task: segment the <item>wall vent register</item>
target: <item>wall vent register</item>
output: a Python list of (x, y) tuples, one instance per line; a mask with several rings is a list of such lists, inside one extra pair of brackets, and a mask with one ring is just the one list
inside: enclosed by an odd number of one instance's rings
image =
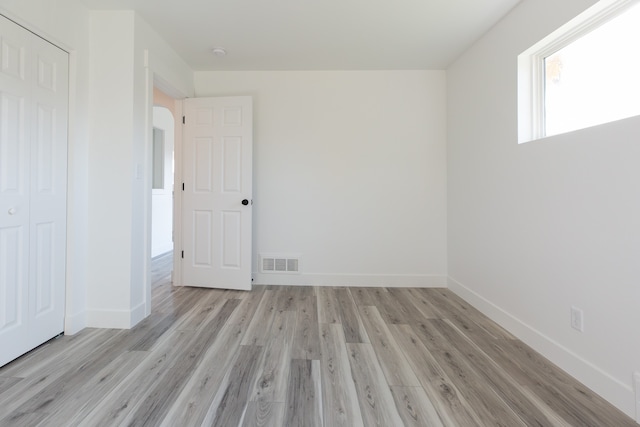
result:
[(266, 273), (276, 273), (280, 274), (282, 273), (295, 274), (299, 273), (300, 261), (300, 257), (293, 255), (278, 256), (270, 255), (261, 255), (261, 272)]

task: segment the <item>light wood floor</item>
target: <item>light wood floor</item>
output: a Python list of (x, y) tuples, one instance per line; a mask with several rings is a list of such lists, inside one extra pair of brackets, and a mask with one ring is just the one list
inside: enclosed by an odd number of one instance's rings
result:
[(76, 335), (58, 338), (0, 369), (0, 426), (118, 426), (122, 425), (175, 426), (385, 426), (637, 426), (632, 421), (447, 290), (435, 289), (273, 287), (256, 286), (252, 292), (175, 288), (169, 285), (170, 260), (164, 257), (154, 260), (153, 314), (130, 331), (87, 329)]

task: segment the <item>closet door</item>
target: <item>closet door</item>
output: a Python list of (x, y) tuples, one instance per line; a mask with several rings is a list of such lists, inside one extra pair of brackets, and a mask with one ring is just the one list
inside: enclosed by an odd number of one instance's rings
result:
[(68, 57), (66, 53), (0, 15), (0, 367), (63, 331), (64, 314), (66, 245), (66, 208)]

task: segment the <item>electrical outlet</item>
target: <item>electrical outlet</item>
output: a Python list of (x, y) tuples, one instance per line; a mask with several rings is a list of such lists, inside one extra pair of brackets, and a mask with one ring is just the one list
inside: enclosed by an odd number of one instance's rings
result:
[(583, 317), (583, 311), (580, 309), (572, 305), (571, 310), (571, 327), (575, 329), (580, 332), (583, 332), (584, 328)]

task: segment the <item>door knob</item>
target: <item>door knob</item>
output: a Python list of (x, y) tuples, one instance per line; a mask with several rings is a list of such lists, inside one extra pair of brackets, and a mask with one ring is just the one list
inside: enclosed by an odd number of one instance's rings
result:
[(8, 213), (10, 215), (14, 215), (16, 213), (16, 209), (12, 207), (13, 208), (9, 208)]
[(241, 201), (242, 205), (247, 206), (249, 203), (248, 199), (245, 199)]

